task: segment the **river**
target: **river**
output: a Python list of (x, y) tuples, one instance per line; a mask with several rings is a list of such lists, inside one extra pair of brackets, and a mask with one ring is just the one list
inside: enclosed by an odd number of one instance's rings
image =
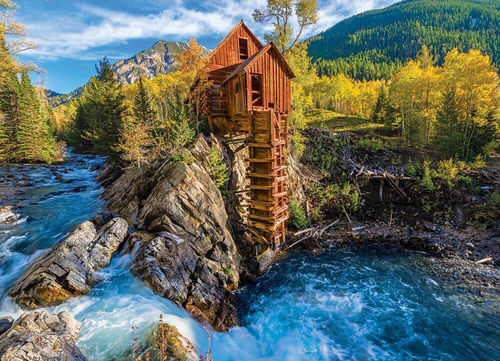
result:
[[(255, 283), (237, 291), (242, 327), (235, 327), (227, 333), (213, 333), (212, 348), (214, 361), (275, 360), (408, 360), (415, 359), (438, 360), (491, 360), (499, 358), (500, 332), (500, 317), (497, 304), (475, 301), (464, 292), (423, 274), (412, 266), (415, 256), (373, 251), (360, 253), (332, 250), (318, 255), (295, 253), (275, 266)], [(8, 315), (18, 316), (23, 312), (8, 298), (8, 291), (31, 262), (52, 247), (75, 225), (91, 218), (105, 205), (100, 196), (102, 189), (95, 179), (98, 173), (91, 167), (104, 163), (103, 157), (69, 154), (66, 163), (55, 166), (5, 166), (0, 168), (0, 205), (22, 206), (17, 211), (22, 218), (12, 226), (0, 228), (0, 317)], [(143, 338), (159, 319), (160, 314), (190, 340), (200, 352), (206, 350), (208, 343), (207, 332), (188, 313), (171, 302), (156, 295), (128, 271), (133, 255), (116, 254), (109, 267), (101, 271), (105, 279), (86, 296), (77, 298), (48, 310), (55, 312), (66, 310), (82, 323), (78, 345), (90, 361), (105, 361), (120, 359), (131, 348), (134, 337)]]

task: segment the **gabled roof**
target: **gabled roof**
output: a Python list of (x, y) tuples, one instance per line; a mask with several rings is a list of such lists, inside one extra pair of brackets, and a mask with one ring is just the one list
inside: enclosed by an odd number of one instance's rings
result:
[(246, 60), (237, 66), (237, 68), (223, 81), (221, 85), (225, 84), (228, 81), (238, 75), (249, 67), (253, 64), (264, 54), (271, 50), (274, 50), (289, 75), (290, 79), (295, 78), (295, 75), (285, 59), (279, 50), (275, 45), (275, 44), (271, 42), (261, 49), (256, 53)]
[(264, 48), (262, 44), (258, 39), (250, 30), (243, 21), (244, 20), (240, 20), (233, 28), (223, 39), (211, 53), (209, 57), (209, 60), (214, 54), (218, 53), (217, 52), (228, 39), (242, 26), (245, 30), (255, 42), (257, 45), (258, 49)]

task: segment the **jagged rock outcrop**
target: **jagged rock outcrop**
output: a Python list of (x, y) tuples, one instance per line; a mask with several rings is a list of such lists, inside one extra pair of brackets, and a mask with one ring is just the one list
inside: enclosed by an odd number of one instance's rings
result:
[(37, 260), (30, 266), (11, 291), (10, 294), (16, 303), (25, 308), (32, 308), (44, 307), (58, 304), (70, 298), (87, 294), (94, 285), (101, 281), (98, 271), (109, 264), (113, 254), (124, 240), (128, 230), (128, 223), (123, 218), (114, 218), (98, 229), (93, 222), (85, 222), (79, 225), (74, 229), (48, 253)]
[(12, 207), (10, 206), (3, 206), (5, 207), (0, 207), (0, 225), (3, 224), (10, 224), (18, 220), (20, 216), (19, 215), (12, 212)]
[(143, 175), (137, 170), (131, 169), (126, 171), (110, 185), (106, 189), (102, 196), (108, 201), (108, 208), (130, 222), (141, 230), (142, 234), (137, 233), (140, 243), (131, 271), (146, 283), (157, 293), (186, 308), (196, 317), (208, 321), (216, 330), (224, 330), (237, 323), (236, 311), (232, 303), (232, 296), (230, 292), (238, 287), (239, 277), (239, 259), (223, 197), (211, 178), (206, 165), (210, 148), (204, 137), (200, 135), (189, 150), (195, 161), (190, 164), (180, 161), (168, 161), (160, 165), (152, 175)]
[(85, 361), (86, 359), (78, 348), (75, 343), (80, 329), (80, 325), (70, 314), (63, 312), (56, 315), (44, 311), (26, 313), (16, 320), (8, 330), (0, 336), (0, 361)]

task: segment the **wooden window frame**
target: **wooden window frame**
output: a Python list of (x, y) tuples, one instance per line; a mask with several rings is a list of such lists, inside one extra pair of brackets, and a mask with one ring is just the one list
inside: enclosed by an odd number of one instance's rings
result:
[[(263, 79), (263, 74), (259, 73), (250, 73), (250, 92), (251, 106), (254, 107), (263, 107), (264, 105), (264, 100)], [(258, 76), (259, 80), (259, 90), (254, 90), (253, 83), (253, 78)], [(260, 94), (260, 99), (259, 104), (255, 104), (258, 98), (258, 97), (254, 100), (253, 94)]]
[[(249, 57), (249, 39), (246, 37), (238, 37), (238, 48), (239, 60), (242, 61), (247, 60)], [(246, 48), (246, 52), (242, 52), (242, 41), (246, 42), (245, 43)]]

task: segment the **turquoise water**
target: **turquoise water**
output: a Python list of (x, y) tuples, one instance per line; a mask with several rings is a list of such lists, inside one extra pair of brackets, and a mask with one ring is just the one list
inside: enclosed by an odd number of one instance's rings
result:
[(398, 254), (374, 252), (358, 253), (331, 251), (320, 255), (296, 254), (277, 265), (255, 284), (245, 288), (240, 293), (242, 321), (259, 341), (262, 354), (279, 355), (281, 359), (292, 360), (495, 360), (500, 359), (500, 311), (496, 303), (473, 303), (466, 294), (417, 272), (411, 266), (413, 258)]
[[(275, 266), (257, 282), (238, 291), (241, 325), (225, 333), (213, 333), (212, 348), (215, 361), (274, 360), (408, 360), (415, 359), (438, 360), (492, 360), (500, 358), (496, 351), (500, 342), (498, 305), (475, 303), (457, 290), (419, 273), (411, 266), (412, 259), (402, 255), (371, 252), (356, 254), (331, 250), (319, 256), (304, 253), (292, 255)], [(103, 162), (103, 158), (71, 155), (66, 163), (52, 168), (41, 166), (0, 168), (0, 177), (13, 176), (19, 180), (26, 174), (29, 184), (21, 192), (0, 201), (0, 205), (25, 205), (18, 211), (23, 218), (14, 225), (0, 229), (0, 316), (9, 315), (18, 316), (22, 311), (8, 298), (8, 291), (30, 263), (57, 243), (72, 227), (96, 214), (105, 205), (99, 197), (102, 190), (95, 180), (97, 173), (90, 170), (92, 166)], [(190, 340), (201, 353), (207, 348), (207, 332), (188, 313), (167, 300), (157, 296), (128, 271), (133, 255), (117, 254), (110, 266), (102, 271), (105, 281), (98, 285), (86, 296), (71, 300), (49, 310), (55, 312), (65, 310), (73, 314), (82, 324), (78, 345), (91, 361), (110, 361), (130, 350), (135, 336), (142, 337), (157, 321), (160, 314)], [(131, 326), (139, 326), (135, 334)]]

